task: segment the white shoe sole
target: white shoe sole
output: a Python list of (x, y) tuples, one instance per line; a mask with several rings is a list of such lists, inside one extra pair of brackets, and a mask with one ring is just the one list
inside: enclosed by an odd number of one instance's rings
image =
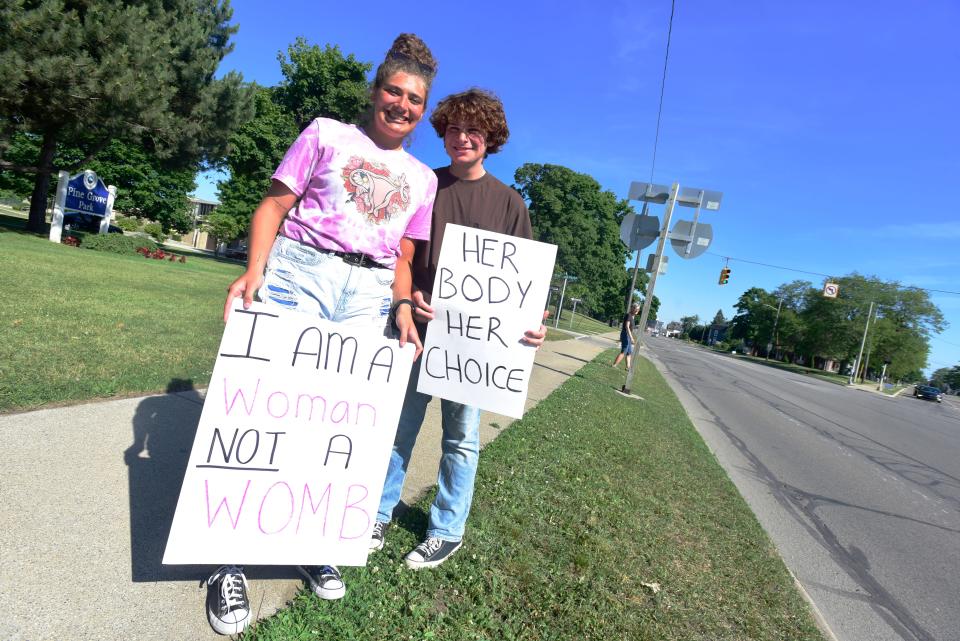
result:
[(408, 568), (415, 570), (436, 567), (443, 563), (455, 554), (462, 546), (462, 542), (461, 540), (455, 549), (454, 549), (442, 559), (433, 561), (419, 561), (410, 558), (410, 553), (405, 558), (405, 562)]
[(249, 622), (249, 614), (242, 622), (230, 623), (224, 621), (208, 611), (208, 622), (213, 630), (218, 634), (226, 636), (241, 634), (248, 626)]

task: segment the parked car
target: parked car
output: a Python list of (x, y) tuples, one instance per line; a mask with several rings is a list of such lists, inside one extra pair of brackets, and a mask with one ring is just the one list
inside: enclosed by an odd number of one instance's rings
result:
[[(64, 215), (63, 222), (63, 232), (78, 231), (90, 233), (99, 233), (102, 218), (91, 214), (70, 212)], [(109, 233), (123, 233), (122, 229), (115, 225), (111, 224), (108, 228)]]
[(937, 401), (938, 403), (942, 403), (942, 392), (937, 388), (926, 385), (916, 385), (913, 393), (914, 397), (919, 398), (933, 400)]
[(228, 248), (224, 250), (224, 255), (229, 258), (232, 258), (240, 260), (246, 260), (248, 256), (246, 247), (240, 247), (236, 248)]

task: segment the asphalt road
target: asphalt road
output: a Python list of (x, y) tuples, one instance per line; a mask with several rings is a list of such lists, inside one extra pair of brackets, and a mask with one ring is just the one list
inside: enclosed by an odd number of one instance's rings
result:
[(702, 435), (749, 504), (836, 637), (844, 641), (924, 640), (953, 641), (960, 639), (960, 403), (922, 401), (905, 394), (895, 398), (841, 386), (705, 350), (665, 338), (647, 338), (649, 350), (670, 382)]

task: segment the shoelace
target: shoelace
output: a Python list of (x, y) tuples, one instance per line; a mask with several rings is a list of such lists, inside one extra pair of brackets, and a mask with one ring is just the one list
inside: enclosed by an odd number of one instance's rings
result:
[(221, 597), (228, 612), (235, 607), (245, 605), (244, 590), (244, 582), (242, 576), (242, 569), (237, 566), (223, 566), (208, 579), (208, 585), (213, 583), (222, 578), (221, 589)]
[(325, 565), (320, 567), (320, 572), (321, 578), (325, 579), (331, 579), (340, 580), (340, 576), (338, 570), (333, 566)]
[(441, 539), (433, 537), (426, 539), (426, 541), (420, 545), (424, 550), (425, 556), (430, 555), (434, 553), (439, 550), (443, 543)]

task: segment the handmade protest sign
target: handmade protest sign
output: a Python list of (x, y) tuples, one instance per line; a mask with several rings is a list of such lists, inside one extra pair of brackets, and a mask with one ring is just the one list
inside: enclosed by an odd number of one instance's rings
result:
[(403, 347), (375, 331), (329, 322), (312, 316), (258, 303), (244, 310), (239, 299), (226, 324), (185, 475), (164, 556), (163, 564), (323, 564), (364, 565), (414, 352), (412, 343)]
[(446, 224), (431, 301), (435, 316), (428, 329), (421, 361), (418, 391), (517, 418), (522, 416), (536, 349), (520, 342), (525, 331), (540, 326), (556, 255), (556, 246), (470, 227)]

